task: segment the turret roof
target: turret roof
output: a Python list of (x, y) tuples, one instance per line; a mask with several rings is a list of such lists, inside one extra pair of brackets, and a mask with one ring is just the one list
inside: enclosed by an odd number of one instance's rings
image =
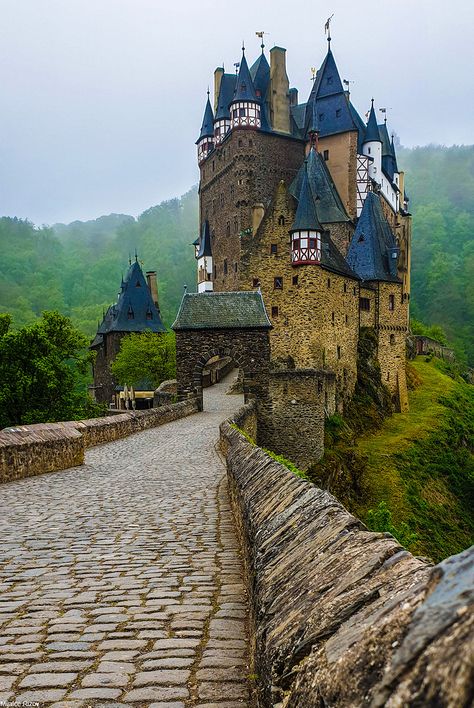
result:
[(235, 86), (234, 94), (232, 102), (242, 101), (257, 102), (257, 98), (254, 85), (252, 79), (245, 56), (245, 52), (243, 50), (238, 74)]
[(224, 73), (221, 78), (219, 93), (217, 102), (217, 106), (215, 120), (230, 119), (230, 112), (229, 107), (233, 97), (237, 78), (235, 74), (228, 74)]
[(303, 231), (308, 230), (321, 232), (323, 228), (318, 218), (315, 203), (309, 182), (308, 169), (308, 162), (306, 159), (303, 166), (303, 171), (302, 178), (298, 195), (298, 204), (294, 220), (291, 231)]
[(371, 281), (377, 280), (381, 281), (400, 282), (397, 273), (397, 250), (395, 238), (383, 213), (380, 196), (370, 191), (367, 196), (352, 239), (347, 256), (347, 261), (362, 280)]
[(197, 143), (204, 138), (214, 136), (214, 117), (209, 97), (208, 95), (201, 128), (200, 134), (198, 140), (195, 142)]
[(109, 307), (98, 330), (97, 335), (102, 335), (112, 332), (140, 332), (148, 329), (154, 332), (162, 332), (166, 331), (161, 319), (160, 312), (153, 301), (151, 294), (137, 258), (129, 267), (125, 280), (122, 280), (121, 288), (118, 298), (117, 303)]
[[(309, 183), (313, 197), (317, 206), (317, 214), (320, 222), (324, 224), (343, 222), (349, 222), (350, 220), (325, 162), (321, 155), (312, 148), (308, 154), (307, 163), (307, 170)], [(303, 164), (289, 188), (289, 192), (296, 198), (298, 198), (303, 180), (305, 170)]]
[(211, 238), (210, 234), (209, 223), (207, 218), (203, 224), (201, 236), (198, 240), (199, 246), (199, 250), (196, 256), (197, 259), (207, 256), (208, 257), (212, 257), (211, 244)]
[(269, 87), (270, 79), (270, 67), (263, 51), (250, 68), (250, 73), (255, 90), (260, 92), (261, 101), (265, 99)]
[(383, 143), (380, 134), (379, 129), (376, 118), (373, 102), (372, 99), (372, 104), (367, 125), (366, 129), (365, 142), (369, 142), (378, 141)]

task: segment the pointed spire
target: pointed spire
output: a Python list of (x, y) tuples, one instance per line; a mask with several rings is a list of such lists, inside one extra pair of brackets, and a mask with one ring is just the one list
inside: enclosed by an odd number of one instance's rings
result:
[(298, 200), (298, 204), (293, 225), (290, 232), (301, 231), (317, 231), (322, 232), (323, 228), (318, 218), (315, 204), (308, 177), (308, 161), (305, 159), (304, 168), (304, 173)]
[(207, 95), (207, 100), (204, 113), (203, 118), (200, 134), (197, 142), (205, 138), (214, 136), (214, 116), (211, 105), (210, 100), (210, 93), (208, 88)]
[(248, 102), (257, 102), (257, 99), (254, 86), (245, 56), (245, 49), (243, 46), (242, 51), (242, 58), (241, 60), (234, 93), (233, 102), (241, 101)]
[(199, 249), (196, 258), (199, 259), (203, 257), (212, 257), (211, 242), (209, 223), (207, 218), (203, 224), (201, 236), (199, 242)]
[(367, 125), (365, 138), (364, 142), (370, 142), (375, 141), (382, 142), (380, 135), (379, 129), (377, 123), (374, 106), (374, 100), (372, 97), (371, 102), (371, 108)]

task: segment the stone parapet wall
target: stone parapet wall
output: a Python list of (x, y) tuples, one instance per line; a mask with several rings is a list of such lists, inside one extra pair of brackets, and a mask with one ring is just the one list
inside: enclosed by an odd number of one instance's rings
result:
[[(226, 455), (232, 502), (244, 544), (255, 634), (255, 673), (260, 676), (259, 701), (260, 707), (309, 708), (361, 706), (390, 707), (409, 705), (466, 706), (471, 705), (474, 673), (474, 547), (434, 567), (404, 550), (391, 535), (370, 532), (330, 494), (302, 480), (246, 440), (228, 421), (221, 425), (221, 442)], [(251, 411), (240, 410), (234, 420), (245, 424)]]
[(52, 471), (56, 471), (83, 464), (85, 448), (109, 442), (149, 428), (165, 424), (197, 412), (197, 402), (193, 398), (179, 403), (161, 406), (157, 409), (130, 411), (115, 415), (88, 420), (38, 424), (5, 429), (0, 432), (0, 483)]

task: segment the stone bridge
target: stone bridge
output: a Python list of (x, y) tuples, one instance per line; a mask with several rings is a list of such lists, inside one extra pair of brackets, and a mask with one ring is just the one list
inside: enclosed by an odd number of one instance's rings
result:
[[(467, 552), (433, 568), (425, 561), (414, 558), (387, 535), (370, 533), (331, 496), (298, 478), (270, 458), (226, 421), (230, 416), (254, 438), (256, 421), (252, 403), (238, 411), (240, 397), (224, 395), (228, 381), (205, 390), (204, 411), (87, 450), (83, 466), (13, 481), (0, 485), (0, 705), (38, 704), (66, 708), (137, 706), (160, 708), (235, 708), (254, 705), (305, 708), (328, 706), (470, 706), (474, 693), (473, 556)], [(83, 435), (94, 436), (92, 425), (85, 425)], [(219, 428), (227, 467), (218, 446)]]

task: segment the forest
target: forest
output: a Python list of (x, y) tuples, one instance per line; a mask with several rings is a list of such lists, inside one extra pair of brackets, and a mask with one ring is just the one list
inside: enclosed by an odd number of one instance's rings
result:
[[(136, 250), (144, 268), (157, 270), (161, 310), (165, 323), (170, 327), (176, 314), (185, 284), (193, 291), (195, 287), (195, 264), (192, 243), (197, 236), (198, 222), (198, 189), (194, 187), (184, 195), (150, 208), (137, 218), (122, 214), (114, 214), (91, 221), (37, 228), (30, 222), (8, 217), (0, 218), (0, 311), (11, 314), (14, 327), (33, 323), (44, 310), (56, 310), (69, 317), (84, 334), (92, 337), (105, 307), (115, 301), (121, 278)], [(427, 325), (441, 325), (460, 358), (474, 364), (474, 146), (447, 147), (431, 145), (412, 149), (399, 148), (399, 166), (406, 171), (406, 182), (413, 222), (411, 315)]]

